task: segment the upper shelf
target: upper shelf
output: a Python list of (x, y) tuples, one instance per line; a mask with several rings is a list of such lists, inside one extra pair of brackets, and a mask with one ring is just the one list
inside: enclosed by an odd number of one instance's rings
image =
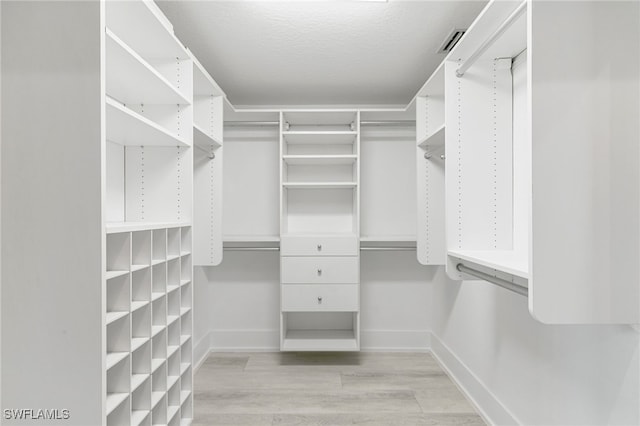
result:
[(215, 148), (222, 146), (222, 142), (206, 133), (203, 129), (194, 123), (193, 127), (194, 129), (194, 143), (199, 146), (206, 148), (213, 146)]
[(154, 122), (124, 106), (107, 96), (106, 101), (106, 134), (107, 140), (123, 145), (144, 146), (189, 146), (188, 142), (158, 125)]
[(107, 1), (105, 7), (107, 26), (143, 57), (147, 60), (185, 59), (189, 57), (187, 51), (174, 34), (172, 25), (153, 1)]
[(357, 135), (357, 131), (285, 131), (281, 133), (288, 144), (354, 144)]
[(343, 165), (354, 164), (357, 160), (357, 155), (345, 154), (347, 155), (283, 155), (283, 160), (290, 165)]
[(418, 142), (418, 146), (423, 148), (428, 147), (439, 147), (444, 146), (445, 140), (445, 124), (443, 124), (432, 133), (428, 135)]
[(106, 86), (107, 94), (122, 103), (143, 104), (167, 104), (171, 105), (182, 104), (190, 104), (189, 100), (184, 96), (163, 76), (159, 72), (108, 29), (106, 29)]
[(192, 225), (187, 222), (108, 222), (106, 225), (106, 233), (109, 234), (125, 232), (141, 231), (158, 229), (173, 228), (188, 227)]
[(283, 185), (284, 188), (295, 189), (337, 189), (344, 188), (348, 189), (357, 187), (357, 182), (284, 182)]

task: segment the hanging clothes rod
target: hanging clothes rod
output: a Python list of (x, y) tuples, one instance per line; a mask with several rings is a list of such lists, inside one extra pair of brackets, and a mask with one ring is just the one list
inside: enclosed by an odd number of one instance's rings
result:
[[(223, 125), (232, 127), (251, 126), (259, 127), (262, 126), (279, 126), (280, 123), (277, 121), (225, 121)], [(405, 125), (409, 126), (411, 125), (415, 125), (415, 120), (380, 120), (374, 121), (370, 120), (368, 121), (361, 121), (360, 124), (363, 125)]]
[(408, 246), (404, 247), (392, 246), (373, 246), (371, 247), (360, 247), (361, 252), (362, 251), (414, 251), (417, 249), (416, 246)]
[(455, 267), (459, 271), (471, 275), (491, 283), (503, 288), (511, 291), (523, 296), (528, 297), (528, 288), (518, 285), (506, 280), (496, 277), (490, 275), (480, 271), (470, 268), (460, 263)]
[(481, 55), (485, 53), (502, 34), (519, 18), (526, 9), (527, 5), (527, 1), (525, 0), (517, 7), (492, 35), (487, 38), (473, 54), (466, 59), (456, 71), (456, 76), (460, 78), (460, 77), (464, 76), (465, 72), (478, 60)]
[(215, 159), (215, 153), (204, 148), (194, 143), (194, 147), (206, 153), (209, 159)]
[(281, 249), (278, 247), (255, 247), (248, 246), (244, 247), (223, 247), (223, 250), (228, 251), (278, 251)]

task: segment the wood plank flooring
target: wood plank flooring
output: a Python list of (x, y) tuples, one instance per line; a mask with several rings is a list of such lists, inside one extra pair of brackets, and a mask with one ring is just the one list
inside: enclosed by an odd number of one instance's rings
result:
[(245, 425), (250, 426), (275, 425), (484, 425), (484, 422), (454, 384), (429, 354), (421, 353), (220, 353), (210, 355), (195, 375), (194, 392), (195, 415), (193, 425)]

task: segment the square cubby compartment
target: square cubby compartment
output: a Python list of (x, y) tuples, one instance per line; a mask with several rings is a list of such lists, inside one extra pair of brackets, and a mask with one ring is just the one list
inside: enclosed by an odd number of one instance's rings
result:
[(168, 315), (172, 317), (176, 317), (180, 316), (180, 297), (181, 293), (178, 289), (168, 293), (167, 298)]
[(181, 392), (181, 417), (186, 420), (192, 418), (193, 416), (192, 398), (191, 391), (183, 390)]
[(111, 353), (130, 352), (130, 318), (128, 314), (127, 315), (112, 322), (107, 325), (107, 334), (106, 338), (107, 342), (107, 354)]
[(190, 254), (192, 245), (191, 227), (182, 227), (181, 230), (181, 255), (183, 255)]
[(181, 377), (181, 363), (180, 352), (181, 351), (177, 350), (169, 354), (168, 361), (167, 360), (168, 374), (170, 376), (177, 377)]
[(152, 253), (151, 242), (151, 231), (137, 231), (132, 233), (132, 265), (147, 266), (151, 264), (151, 257)]
[(192, 292), (193, 284), (190, 282), (184, 284), (181, 288), (181, 295), (180, 300), (181, 304), (181, 308), (192, 308)]
[(192, 322), (193, 314), (191, 310), (186, 310), (181, 317), (180, 326), (181, 327), (180, 334), (188, 336), (188, 335), (192, 335)]
[(128, 271), (130, 270), (131, 260), (131, 251), (130, 234), (128, 233), (107, 234), (107, 254), (106, 258), (107, 268), (107, 272)]
[(191, 281), (192, 277), (192, 262), (191, 255), (186, 255), (182, 257), (181, 258), (181, 281), (182, 283), (186, 283), (187, 281)]
[(142, 344), (134, 348), (132, 354), (132, 374), (150, 374), (152, 367), (152, 347), (150, 338), (145, 340)]
[(167, 291), (170, 291), (176, 289), (180, 286), (180, 269), (181, 267), (179, 259), (174, 259), (167, 262)]
[(158, 360), (165, 361), (167, 356), (167, 336), (166, 329), (164, 329), (152, 337), (152, 362), (154, 368), (158, 365)]
[(132, 418), (131, 425), (139, 425), (144, 424), (145, 420), (150, 417), (151, 403), (151, 376), (147, 374), (146, 378), (136, 388), (132, 390)]
[(191, 363), (192, 361), (192, 341), (191, 336), (183, 336), (185, 335), (181, 336), (181, 358), (182, 362), (186, 362)]
[[(130, 306), (130, 275), (128, 274), (112, 278), (107, 280), (106, 291), (106, 305), (107, 313), (129, 312)], [(113, 315), (107, 315), (107, 322), (109, 323)]]
[(181, 325), (179, 320), (175, 320), (169, 325), (167, 329), (168, 335), (168, 343), (169, 347), (176, 347), (180, 346), (181, 328), (180, 330)]
[(162, 391), (163, 392), (152, 390), (152, 406), (153, 406), (151, 414), (152, 422), (153, 425), (164, 425), (167, 421), (167, 417), (166, 392)]
[(138, 308), (132, 312), (132, 324), (131, 328), (132, 332), (132, 340), (143, 338), (149, 339), (151, 335), (152, 320), (151, 322), (151, 304), (147, 302), (147, 304)]
[(151, 268), (145, 268), (131, 273), (131, 300), (135, 302), (148, 302), (151, 298)]
[(168, 228), (167, 231), (167, 254), (169, 259), (179, 257), (180, 255), (180, 228)]
[(152, 302), (152, 327), (162, 326), (166, 326), (167, 315), (166, 306), (166, 296), (162, 296)]
[(180, 390), (179, 377), (175, 377), (169, 376), (169, 380), (172, 380), (172, 382), (168, 389), (167, 395), (168, 409), (168, 418), (170, 422), (178, 415), (180, 408)]
[(166, 294), (167, 288), (167, 263), (161, 263), (152, 267), (152, 289), (153, 297), (157, 297), (158, 295), (162, 295)]
[(161, 262), (166, 260), (167, 252), (167, 230), (165, 229), (152, 230), (152, 260), (154, 264)]
[(106, 426), (130, 426), (130, 399), (128, 394), (120, 394), (117, 396), (121, 397), (116, 401), (107, 396), (106, 409), (107, 417)]

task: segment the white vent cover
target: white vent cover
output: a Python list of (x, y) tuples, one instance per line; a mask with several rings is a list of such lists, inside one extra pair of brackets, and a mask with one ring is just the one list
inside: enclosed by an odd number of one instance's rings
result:
[(439, 48), (437, 53), (449, 53), (454, 47), (466, 32), (466, 29), (454, 28), (445, 39)]

